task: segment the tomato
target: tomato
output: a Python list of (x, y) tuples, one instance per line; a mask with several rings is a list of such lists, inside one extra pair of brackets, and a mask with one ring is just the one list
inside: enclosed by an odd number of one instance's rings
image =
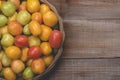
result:
[(22, 35), (19, 35), (15, 37), (15, 45), (21, 48), (24, 47), (28, 46), (28, 38), (26, 36)]
[(29, 13), (25, 10), (23, 10), (19, 12), (17, 16), (17, 20), (20, 24), (24, 25), (28, 24), (31, 19), (31, 17), (30, 13)]
[(58, 19), (57, 15), (53, 12), (51, 11), (49, 11), (44, 14), (43, 15), (43, 20), (44, 24), (48, 26), (53, 27), (58, 23)]
[(36, 12), (32, 14), (32, 20), (35, 20), (41, 24), (42, 22), (42, 14), (40, 12)]
[(8, 0), (11, 2), (15, 5), (16, 9), (18, 9), (20, 5), (20, 0)]
[(40, 46), (40, 44), (41, 42), (39, 38), (34, 36), (30, 36), (29, 39), (29, 46)]
[(1, 41), (1, 45), (5, 47), (7, 47), (13, 45), (14, 41), (14, 37), (8, 33), (4, 33), (6, 34), (3, 34)]
[(40, 47), (36, 46), (33, 46), (29, 48), (28, 52), (28, 56), (30, 59), (34, 59), (38, 58), (42, 55), (42, 51)]
[(20, 6), (19, 9), (19, 11), (24, 10), (28, 9), (27, 8), (27, 2), (25, 1), (23, 1)]
[(28, 24), (24, 26), (23, 33), (26, 35), (30, 35), (31, 34), (30, 30), (28, 26)]
[(16, 11), (13, 16), (9, 17), (9, 22), (14, 21), (16, 21), (17, 13)]
[(25, 67), (24, 63), (20, 60), (15, 60), (11, 63), (11, 67), (13, 71), (13, 72), (17, 74), (21, 72), (25, 69)]
[(6, 16), (2, 15), (0, 15), (0, 27), (1, 27), (7, 24), (8, 20)]
[(51, 35), (52, 29), (51, 28), (45, 25), (41, 25), (42, 31), (41, 36), (40, 34), (40, 39), (43, 41), (48, 41), (49, 39), (50, 33)]
[(44, 56), (43, 59), (45, 63), (45, 64), (47, 67), (51, 65), (49, 64), (51, 64), (53, 60), (53, 56), (49, 55), (51, 56)]
[(23, 29), (21, 24), (16, 21), (11, 21), (10, 23), (9, 21), (8, 29), (9, 33), (11, 33), (13, 35), (20, 35), (22, 33)]
[(47, 42), (42, 42), (40, 46), (44, 55), (50, 55), (52, 51), (52, 49), (49, 43)]
[(5, 68), (3, 74), (5, 78), (5, 80), (16, 80), (16, 75), (15, 74), (10, 67), (6, 67), (8, 68)]
[(22, 55), (20, 59), (22, 59), (20, 60), (24, 62), (28, 60), (28, 56), (27, 55), (29, 48), (23, 48), (22, 51)]
[(63, 39), (62, 34), (60, 31), (56, 30), (52, 31), (52, 32), (49, 38), (49, 42), (52, 48), (59, 48), (62, 42), (62, 37)]
[(50, 11), (50, 10), (49, 6), (45, 4), (41, 4), (40, 8), (40, 12), (43, 14), (44, 14), (49, 11)]
[(44, 72), (45, 70), (45, 64), (43, 60), (43, 59), (40, 58), (38, 59), (33, 60), (32, 64), (31, 65), (32, 71), (37, 74), (40, 74)]
[(21, 52), (20, 48), (19, 48), (15, 46), (9, 46), (5, 51), (6, 55), (11, 59), (19, 59), (21, 56)]
[(31, 21), (29, 24), (29, 28), (33, 36), (37, 36), (41, 34), (42, 31), (41, 28), (40, 24), (36, 21)]
[(4, 2), (1, 7), (1, 11), (2, 11), (4, 15), (8, 16), (12, 16), (15, 12), (16, 9), (15, 8), (14, 4), (12, 2), (6, 1), (8, 2)]
[(26, 64), (28, 65), (26, 66), (31, 66), (33, 59), (29, 59)]
[(0, 28), (0, 32), (2, 35), (6, 33), (8, 33), (8, 26), (5, 26)]
[(34, 76), (34, 74), (31, 68), (32, 67), (28, 67), (24, 70), (23, 75), (24, 79), (27, 80), (32, 79)]
[(3, 54), (2, 61), (1, 59), (3, 66), (8, 67), (6, 66), (10, 66), (11, 62), (11, 59), (6, 56), (6, 54)]
[(40, 10), (40, 4), (39, 0), (27, 0), (27, 10), (31, 13), (32, 13), (36, 12)]

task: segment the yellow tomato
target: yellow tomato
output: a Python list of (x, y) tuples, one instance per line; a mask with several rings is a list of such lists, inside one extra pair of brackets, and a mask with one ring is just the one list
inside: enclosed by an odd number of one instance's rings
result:
[(49, 43), (47, 42), (43, 42), (43, 44), (42, 42), (40, 46), (44, 55), (50, 55), (52, 51), (52, 49)]
[(6, 55), (11, 59), (19, 59), (21, 56), (21, 51), (18, 47), (14, 46), (9, 46), (5, 51)]
[(47, 56), (43, 57), (44, 63), (45, 61), (46, 66), (48, 66), (52, 63), (53, 59), (53, 56), (49, 55), (51, 56)]
[(58, 17), (57, 16), (54, 12), (50, 11), (49, 11), (44, 14), (43, 15), (43, 21), (45, 25), (52, 27), (56, 25), (58, 21)]
[(40, 24), (36, 21), (31, 21), (29, 24), (29, 28), (33, 36), (37, 36), (41, 34), (41, 28)]
[(48, 11), (50, 11), (49, 5), (48, 7), (46, 4), (41, 4), (40, 8), (40, 12), (43, 14), (44, 14)]
[(38, 0), (27, 0), (27, 10), (31, 13), (32, 13), (36, 12), (40, 10), (40, 1)]
[(8, 28), (7, 27), (9, 26), (5, 26), (0, 28), (0, 32), (2, 35), (6, 33), (8, 33)]
[(42, 31), (41, 36), (40, 34), (40, 39), (43, 41), (48, 41), (50, 35), (52, 31), (53, 30), (49, 27), (45, 25), (41, 25)]
[(16, 80), (16, 76), (14, 72), (13, 72), (11, 68), (7, 67), (6, 69), (5, 67), (3, 74), (5, 78), (5, 80)]
[(42, 14), (40, 12), (36, 12), (32, 14), (32, 20), (34, 20), (40, 23), (41, 25), (42, 21)]
[(9, 17), (9, 22), (14, 21), (12, 20), (16, 20), (17, 14), (17, 12), (15, 12), (15, 14), (13, 16)]
[(28, 49), (30, 48), (23, 48), (22, 51), (21, 61), (25, 62), (26, 61), (28, 60), (28, 55), (27, 57)]

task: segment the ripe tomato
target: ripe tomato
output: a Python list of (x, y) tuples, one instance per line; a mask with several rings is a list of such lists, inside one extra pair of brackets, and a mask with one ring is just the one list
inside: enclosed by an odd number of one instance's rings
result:
[(19, 48), (15, 46), (9, 46), (5, 51), (6, 55), (11, 59), (19, 59), (21, 56), (21, 52), (20, 48)]
[(29, 48), (28, 53), (28, 58), (33, 59), (39, 58), (42, 54), (42, 51), (40, 47), (36, 46), (33, 46)]
[(41, 34), (42, 31), (41, 28), (40, 24), (36, 21), (34, 20), (29, 23), (29, 28), (33, 36), (37, 36)]
[(40, 34), (40, 39), (43, 41), (48, 41), (49, 39), (50, 33), (51, 35), (52, 29), (51, 28), (45, 25), (41, 25), (42, 31), (41, 36)]
[(26, 36), (22, 35), (19, 35), (15, 37), (15, 45), (22, 48), (23, 47), (29, 46), (28, 45), (28, 38)]
[(62, 42), (62, 33), (60, 31), (56, 30), (55, 30), (53, 31), (52, 32), (50, 36), (49, 41), (49, 42), (52, 48), (59, 48)]
[(52, 49), (49, 43), (50, 42), (42, 42), (40, 46), (44, 55), (50, 55), (52, 51)]
[(8, 26), (8, 31), (13, 35), (20, 35), (22, 33), (23, 29), (21, 24), (16, 21), (11, 21)]
[(43, 60), (44, 59), (39, 58), (34, 60), (33, 59), (31, 66), (33, 72), (37, 74), (40, 74), (44, 72), (45, 70), (45, 64)]
[(8, 0), (11, 2), (15, 5), (16, 9), (18, 9), (20, 5), (20, 0)]
[(34, 20), (40, 23), (41, 25), (42, 21), (42, 14), (40, 12), (36, 12), (32, 14), (32, 20)]
[(27, 2), (25, 1), (23, 1), (20, 6), (19, 9), (19, 11), (24, 10), (28, 9), (27, 8)]
[(40, 10), (40, 4), (39, 0), (27, 0), (27, 10), (31, 13), (32, 13), (36, 12)]

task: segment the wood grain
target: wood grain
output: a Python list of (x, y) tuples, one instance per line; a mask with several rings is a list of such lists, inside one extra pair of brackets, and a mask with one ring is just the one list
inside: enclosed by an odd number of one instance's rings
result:
[(47, 0), (50, 2), (55, 6), (62, 17), (64, 23), (64, 27), (66, 35), (66, 37), (64, 45), (64, 49), (63, 54), (61, 59), (52, 73), (44, 79), (42, 80), (120, 80), (120, 53), (120, 0)]
[(64, 59), (59, 61), (59, 65), (57, 65), (56, 71), (54, 70), (51, 74), (51, 75), (47, 77), (47, 80), (120, 80), (120, 59)]

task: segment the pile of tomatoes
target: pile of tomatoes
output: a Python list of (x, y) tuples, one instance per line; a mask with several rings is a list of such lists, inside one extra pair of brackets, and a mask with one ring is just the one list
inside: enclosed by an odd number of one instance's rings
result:
[(62, 34), (56, 26), (57, 26), (58, 22), (58, 18), (56, 14), (51, 10), (49, 6), (45, 4), (40, 2), (40, 0), (22, 0), (22, 2), (19, 1), (21, 0), (0, 0), (0, 48), (1, 46), (0, 53), (0, 76), (4, 77), (7, 80), (16, 80), (17, 78), (17, 76), (22, 75), (22, 77), (26, 80), (31, 79), (36, 75), (43, 74), (41, 73), (45, 72), (46, 68), (49, 67), (52, 62), (54, 58), (55, 52), (61, 45), (63, 36), (62, 35)]

